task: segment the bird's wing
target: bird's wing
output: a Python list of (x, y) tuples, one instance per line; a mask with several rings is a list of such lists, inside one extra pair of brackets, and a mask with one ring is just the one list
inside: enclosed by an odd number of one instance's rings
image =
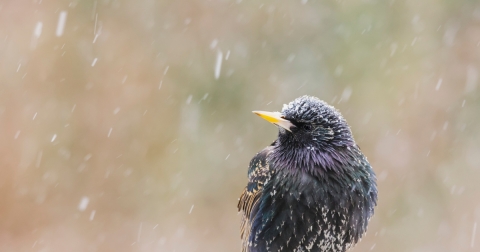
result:
[(267, 159), (268, 154), (271, 152), (271, 147), (268, 147), (255, 155), (255, 157), (251, 160), (248, 173), (249, 181), (247, 186), (240, 197), (238, 205), (238, 209), (242, 214), (241, 230), (242, 246), (242, 251), (247, 252), (249, 247), (248, 243), (250, 235), (252, 218), (254, 214), (254, 209), (258, 203), (263, 190), (264, 185), (269, 181), (273, 172), (270, 168)]

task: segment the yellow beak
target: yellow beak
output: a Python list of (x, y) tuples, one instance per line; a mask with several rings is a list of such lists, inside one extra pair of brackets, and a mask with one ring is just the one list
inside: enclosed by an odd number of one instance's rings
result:
[(282, 119), (282, 114), (279, 112), (275, 112), (257, 111), (251, 111), (269, 122), (279, 126), (291, 132), (291, 127), (296, 126), (290, 122), (290, 121), (283, 118)]

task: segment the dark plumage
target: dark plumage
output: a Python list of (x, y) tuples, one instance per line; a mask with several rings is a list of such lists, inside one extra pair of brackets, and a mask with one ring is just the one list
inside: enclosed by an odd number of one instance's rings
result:
[(366, 231), (368, 222), (373, 214), (377, 199), (377, 191), (375, 174), (367, 160), (356, 144), (346, 121), (336, 109), (315, 97), (303, 96), (284, 106), (281, 113), (255, 112), (265, 119), (279, 126), (278, 139), (259, 153), (251, 160), (248, 172), (249, 182), (239, 200), (238, 208), (243, 214), (241, 230), (243, 252), (285, 251), (343, 252), (357, 243)]

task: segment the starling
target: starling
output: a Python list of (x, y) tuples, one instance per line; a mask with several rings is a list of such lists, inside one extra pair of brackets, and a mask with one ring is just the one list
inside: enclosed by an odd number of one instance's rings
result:
[(247, 252), (285, 251), (292, 252), (343, 252), (355, 245), (366, 231), (368, 223), (373, 214), (377, 199), (376, 177), (369, 163), (355, 142), (347, 122), (335, 108), (315, 97), (303, 96), (282, 107), (282, 112), (273, 112), (253, 111), (257, 115), (279, 127), (278, 139), (254, 156), (249, 165), (248, 176), (249, 181), (239, 200), (238, 208), (242, 215), (241, 229), (242, 251)]

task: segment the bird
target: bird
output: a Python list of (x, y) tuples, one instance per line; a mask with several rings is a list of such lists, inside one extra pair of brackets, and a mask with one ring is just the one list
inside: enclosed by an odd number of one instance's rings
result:
[(283, 106), (281, 112), (252, 111), (257, 115), (271, 123), (277, 125), (279, 130), (278, 137), (272, 144), (256, 154), (250, 162), (248, 170), (248, 183), (238, 201), (238, 209), (241, 214), (241, 241), (242, 252), (264, 252), (268, 251), (283, 252), (343, 252), (353, 247), (364, 235), (377, 203), (377, 188), (375, 172), (355, 141), (349, 126), (338, 110), (318, 98), (311, 96), (302, 96)]

